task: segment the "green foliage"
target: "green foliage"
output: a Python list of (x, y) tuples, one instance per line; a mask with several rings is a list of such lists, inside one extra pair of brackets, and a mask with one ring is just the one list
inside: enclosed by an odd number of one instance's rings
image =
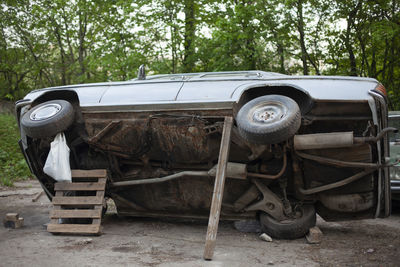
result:
[(29, 179), (31, 175), (28, 167), (18, 145), (19, 135), (17, 124), (14, 116), (7, 114), (0, 114), (0, 181), (0, 185), (12, 186), (14, 181), (21, 180)]
[(4, 1), (0, 5), (0, 99), (18, 100), (32, 89), (70, 84), (134, 79), (139, 66), (144, 63), (150, 74), (205, 71), (241, 70), (258, 69), (290, 74), (321, 75), (345, 75), (366, 76), (376, 78), (386, 86), (390, 96), (392, 109), (400, 109), (400, 1), (388, 0), (371, 1), (349, 0), (318, 1), (314, 0), (260, 0), (256, 1), (234, 0), (143, 0), (139, 1), (75, 0), (21, 0), (17, 1)]

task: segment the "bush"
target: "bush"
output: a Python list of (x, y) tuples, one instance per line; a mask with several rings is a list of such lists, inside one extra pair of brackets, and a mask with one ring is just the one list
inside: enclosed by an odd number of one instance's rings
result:
[(14, 116), (9, 114), (4, 114), (0, 113), (0, 180), (0, 185), (12, 186), (15, 181), (21, 180), (25, 180), (31, 178), (31, 174), (23, 156), (18, 145), (19, 135), (18, 127)]

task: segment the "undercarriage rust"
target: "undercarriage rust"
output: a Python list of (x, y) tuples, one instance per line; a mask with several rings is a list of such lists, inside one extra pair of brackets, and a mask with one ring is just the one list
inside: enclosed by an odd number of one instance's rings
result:
[[(139, 216), (166, 216), (200, 218), (206, 218), (210, 207), (215, 173), (212, 171), (218, 160), (218, 153), (224, 117), (234, 115), (230, 109), (224, 110), (179, 110), (164, 112), (82, 112), (82, 120), (85, 124), (77, 125), (79, 135), (70, 131), (66, 132), (72, 155), (71, 167), (83, 169), (100, 168), (108, 169), (110, 173), (106, 194), (114, 200), (120, 214)], [(256, 145), (249, 143), (239, 136), (235, 124), (232, 129), (231, 146), (221, 216), (225, 219), (252, 218), (260, 211), (266, 212), (275, 218), (283, 219), (290, 211), (291, 203), (295, 205), (314, 203), (325, 219), (330, 220), (339, 213), (345, 219), (350, 210), (358, 212), (361, 217), (373, 217), (375, 213), (370, 204), (379, 199), (374, 188), (378, 182), (378, 173), (387, 166), (379, 158), (378, 144), (387, 132), (373, 128), (372, 118), (365, 111), (368, 106), (367, 102), (362, 102), (339, 106), (335, 102), (316, 103), (314, 109), (304, 116), (298, 135), (318, 134), (323, 137), (324, 133), (352, 132), (353, 144), (342, 147), (310, 147), (306, 150), (297, 150), (292, 139), (280, 144), (268, 145)], [(39, 159), (37, 169), (44, 163), (51, 140), (31, 140), (35, 145), (31, 152)], [(53, 182), (44, 176), (43, 180), (51, 195)], [(369, 200), (360, 205), (353, 203), (366, 194)], [(331, 117), (339, 112), (342, 120)], [(320, 197), (322, 192), (329, 194), (327, 198)], [(334, 216), (330, 216), (330, 211), (335, 212)], [(262, 188), (268, 188), (268, 192)]]

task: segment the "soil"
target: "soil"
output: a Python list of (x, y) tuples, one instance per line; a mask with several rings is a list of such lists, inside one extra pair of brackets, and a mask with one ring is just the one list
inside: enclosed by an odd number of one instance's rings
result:
[(202, 257), (207, 226), (206, 221), (179, 221), (138, 218), (122, 218), (118, 217), (112, 204), (103, 220), (103, 235), (95, 237), (52, 235), (46, 231), (45, 224), (49, 222), (48, 216), (51, 205), (44, 194), (35, 202), (31, 202), (40, 190), (39, 183), (33, 181), (18, 183), (16, 188), (0, 188), (0, 215), (3, 219), (6, 213), (17, 212), (26, 220), (22, 229), (10, 229), (0, 226), (0, 266), (153, 266), (263, 266), (267, 265), (286, 266), (399, 266), (400, 246), (400, 211), (395, 211), (391, 217), (383, 219), (341, 222), (326, 222), (319, 218), (317, 224), (324, 234), (322, 244), (308, 244), (304, 238), (290, 241), (285, 240), (261, 241), (256, 233), (243, 233), (234, 229), (232, 222), (221, 222), (219, 228), (213, 261), (204, 261)]

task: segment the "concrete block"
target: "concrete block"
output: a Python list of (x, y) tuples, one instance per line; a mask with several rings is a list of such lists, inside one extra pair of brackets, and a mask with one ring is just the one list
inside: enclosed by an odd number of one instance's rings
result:
[(309, 233), (306, 236), (307, 242), (311, 244), (317, 244), (322, 242), (323, 234), (319, 227), (315, 226), (309, 229)]
[(24, 223), (24, 220), (21, 216), (20, 218), (18, 213), (7, 213), (3, 221), (3, 223), (4, 227), (9, 228), (15, 229), (20, 228), (22, 227)]

